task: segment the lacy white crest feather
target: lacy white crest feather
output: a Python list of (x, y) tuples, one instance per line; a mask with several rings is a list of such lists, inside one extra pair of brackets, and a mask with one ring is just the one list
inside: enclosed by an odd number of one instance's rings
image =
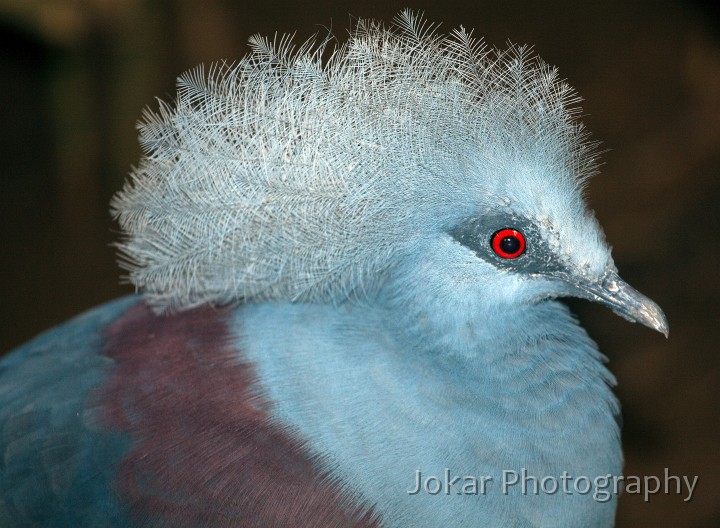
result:
[(317, 46), (310, 42), (294, 50), (288, 38), (273, 42), (257, 37), (251, 38), (252, 53), (236, 64), (216, 66), (206, 75), (201, 67), (179, 78), (176, 105), (161, 103), (158, 112), (146, 111), (140, 124), (140, 140), (146, 154), (111, 206), (125, 234), (119, 245), (129, 277), (158, 310), (187, 308), (205, 303), (221, 304), (241, 300), (272, 299), (339, 302), (357, 290), (371, 289), (396, 254), (411, 250), (413, 240), (449, 226), (478, 207), (496, 185), (487, 180), (513, 177), (502, 169), (513, 159), (535, 153), (561, 184), (577, 186), (595, 170), (589, 145), (574, 118), (575, 92), (557, 79), (555, 71), (517, 46), (502, 52), (487, 49), (462, 28), (444, 37), (411, 12), (405, 11), (389, 29), (373, 21), (358, 21), (349, 39), (323, 63), (327, 43)]

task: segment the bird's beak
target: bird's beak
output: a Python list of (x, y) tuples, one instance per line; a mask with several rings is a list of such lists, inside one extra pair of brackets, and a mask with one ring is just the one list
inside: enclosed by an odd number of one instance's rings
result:
[(579, 296), (608, 306), (617, 314), (632, 322), (638, 322), (652, 329), (659, 331), (668, 337), (669, 327), (667, 319), (661, 308), (653, 301), (636, 290), (620, 278), (615, 271), (608, 271), (601, 280), (575, 283)]

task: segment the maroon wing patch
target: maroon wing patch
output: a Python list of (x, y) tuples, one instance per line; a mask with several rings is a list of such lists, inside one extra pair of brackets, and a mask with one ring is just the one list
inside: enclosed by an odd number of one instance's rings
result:
[(325, 476), (304, 447), (301, 439), (294, 438), (287, 429), (273, 421), (251, 365), (243, 362), (242, 355), (235, 347), (228, 328), (228, 311), (204, 307), (169, 316), (156, 316), (144, 303), (139, 303), (106, 329), (105, 354), (116, 362), (108, 379), (94, 394), (99, 411), (99, 426), (129, 435), (132, 447), (119, 462), (116, 492), (140, 525), (179, 527), (377, 527), (381, 524), (371, 508), (353, 501), (340, 485)]

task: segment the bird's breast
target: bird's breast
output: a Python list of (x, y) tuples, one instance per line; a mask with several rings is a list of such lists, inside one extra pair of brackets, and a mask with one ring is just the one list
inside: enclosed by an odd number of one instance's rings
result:
[[(259, 386), (270, 405), (270, 414), (305, 444), (322, 470), (351, 490), (360, 501), (374, 504), (387, 526), (473, 525), (479, 517), (499, 519), (497, 525), (514, 525), (507, 512), (529, 522), (539, 519), (572, 519), (586, 525), (588, 512), (602, 527), (611, 523), (615, 503), (599, 504), (586, 497), (528, 496), (517, 489), (502, 489), (505, 472), (526, 470), (538, 476), (559, 476), (564, 472), (588, 476), (620, 472), (620, 446), (613, 414), (615, 402), (602, 374), (596, 351), (583, 332), (579, 339), (534, 335), (531, 328), (524, 332), (532, 337), (521, 343), (505, 339), (500, 347), (484, 347), (471, 358), (414, 348), (416, 342), (390, 330), (388, 314), (357, 306), (332, 307), (306, 305), (268, 304), (243, 306), (234, 313), (232, 326), (244, 358), (255, 367)], [(488, 477), (486, 493), (457, 493), (457, 482), (468, 482), (471, 492), (473, 478)], [(441, 493), (431, 493), (424, 489), (411, 493), (426, 476), (434, 487), (437, 477)], [(562, 307), (552, 313), (561, 329), (563, 314), (574, 328), (578, 328)], [(449, 489), (441, 484), (447, 475), (461, 478)], [(517, 502), (513, 508), (506, 507), (509, 500)]]

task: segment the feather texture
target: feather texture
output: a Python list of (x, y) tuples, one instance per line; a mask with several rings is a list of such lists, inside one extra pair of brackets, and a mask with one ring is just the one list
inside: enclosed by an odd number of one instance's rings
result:
[(375, 289), (379, 277), (397, 253), (412, 251), (413, 240), (430, 229), (447, 228), (486, 202), (499, 202), (492, 190), (505, 188), (511, 179), (528, 177), (508, 165), (520, 158), (532, 166), (534, 156), (543, 169), (542, 186), (577, 189), (594, 170), (593, 148), (575, 119), (577, 95), (526, 48), (512, 46), (506, 51), (489, 50), (462, 28), (443, 36), (411, 11), (405, 11), (391, 28), (366, 19), (358, 21), (347, 42), (322, 61), (328, 43), (307, 42), (295, 49), (287, 37), (274, 40), (251, 38), (252, 52), (235, 65), (216, 65), (206, 74), (201, 67), (180, 77), (174, 106), (161, 102), (156, 112), (146, 110), (138, 129), (145, 156), (111, 206), (125, 234), (119, 246), (130, 280), (158, 311), (184, 309), (206, 303), (220, 304), (241, 300), (292, 300), (334, 302)]

